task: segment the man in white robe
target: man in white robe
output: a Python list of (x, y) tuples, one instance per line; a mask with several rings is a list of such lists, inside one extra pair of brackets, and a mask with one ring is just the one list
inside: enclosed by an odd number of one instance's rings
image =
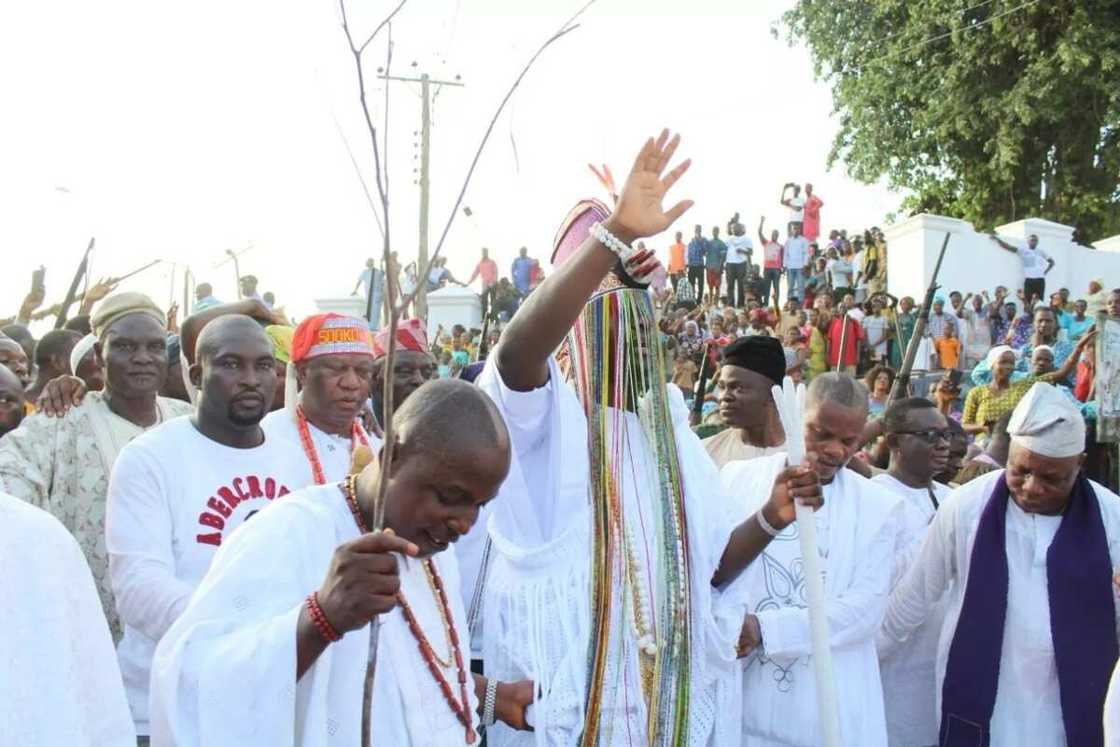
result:
[(106, 496), (112, 468), (124, 446), (149, 429), (191, 411), (188, 403), (157, 396), (168, 369), (165, 314), (149, 298), (138, 293), (118, 293), (103, 300), (91, 320), (98, 339), (92, 352), (106, 368), (105, 390), (86, 394), (84, 381), (67, 376), (48, 385), (50, 393), (65, 392), (68, 396), (55, 398), (61, 406), (59, 418), (45, 412), (26, 417), (20, 427), (0, 439), (0, 488), (54, 515), (79, 542), (93, 575), (113, 637), (119, 640), (121, 629), (110, 584), (105, 535)]
[[(897, 538), (892, 577), (892, 589), (903, 576), (919, 549), (939, 506), (952, 492), (932, 478), (944, 469), (949, 456), (950, 431), (947, 420), (932, 401), (922, 398), (906, 398), (893, 403), (880, 419), (890, 455), (889, 470), (871, 479), (903, 499), (902, 523)], [(880, 661), (889, 744), (893, 747), (926, 747), (938, 743), (935, 698), (935, 661), (945, 604), (941, 603), (904, 645), (888, 647), (892, 654)]]
[[(454, 552), (443, 552), (476, 521), (479, 506), (494, 496), (509, 466), (509, 437), (489, 399), (465, 382), (444, 379), (417, 392), (395, 413), (396, 449), (386, 501), (384, 532), (365, 533), (382, 480), (378, 462), (371, 463), (356, 480), (298, 490), (248, 523), (224, 544), (185, 612), (163, 638), (154, 659), (152, 683), (153, 744), (245, 747), (361, 745), (363, 687), (370, 643), (370, 619), (380, 614), (370, 725), (373, 745), (437, 747), (478, 743), (478, 706), (484, 706), (490, 682), (467, 675), (466, 725), (456, 713), (432, 672), (434, 666), (448, 685), (458, 708), (463, 706), (459, 681), (469, 644)], [(532, 683), (494, 683), (494, 715), (523, 728), (525, 706), (531, 701)], [(311, 594), (327, 623), (342, 638), (331, 643), (309, 609)], [(404, 613), (405, 601), (434, 656), (428, 662)], [(436, 583), (441, 583), (449, 610), (443, 611)]]
[[(901, 501), (879, 486), (844, 467), (858, 449), (868, 413), (868, 392), (862, 384), (845, 374), (827, 373), (814, 377), (807, 394), (804, 418), (806, 461), (815, 468), (823, 484), (824, 505), (817, 515), (817, 535), (823, 573), (842, 744), (874, 747), (887, 744), (883, 698), (874, 640), (887, 604), (895, 544), (901, 518)], [(804, 573), (797, 524), (775, 525), (775, 535), (760, 558), (749, 566), (742, 581), (750, 595), (748, 656), (744, 668), (742, 735), (745, 744), (815, 746), (821, 743)], [(720, 472), (726, 490), (746, 497), (743, 508), (748, 515), (758, 510), (775, 478), (787, 467), (785, 453), (748, 461), (728, 463)]]
[(77, 543), (56, 518), (9, 495), (0, 492), (0, 573), (6, 598), (0, 643), (0, 743), (22, 747), (135, 747), (136, 738), (110, 636), (89, 568)]
[(1102, 711), (1109, 678), (1117, 659), (1119, 618), (1116, 612), (1113, 569), (1120, 565), (1120, 498), (1081, 474), (1086, 427), (1078, 410), (1052, 385), (1037, 382), (1015, 409), (1008, 427), (1011, 445), (1006, 469), (987, 473), (958, 488), (940, 508), (914, 564), (892, 595), (883, 628), (883, 639), (900, 644), (926, 621), (946, 591), (950, 597), (937, 652), (937, 687), (942, 745), (989, 744), (993, 747), (1103, 744)]
[[(532, 678), (540, 691), (533, 710), (534, 735), (520, 735), (498, 727), (488, 735), (490, 745), (524, 744), (571, 745), (733, 744), (739, 741), (736, 646), (746, 605), (734, 581), (760, 544), (754, 524), (736, 526), (734, 505), (723, 496), (715, 468), (687, 424), (687, 408), (675, 387), (667, 387), (650, 297), (642, 280), (652, 270), (651, 255), (623, 245), (664, 230), (691, 205), (685, 200), (666, 212), (660, 207), (663, 194), (686, 170), (687, 162), (661, 177), (677, 143), (665, 134), (643, 147), (612, 214), (600, 203), (584, 202), (571, 212), (558, 236), (553, 261), (560, 267), (531, 295), (507, 328), (477, 383), (494, 399), (509, 429), (515, 459), (488, 523), (491, 563), (484, 590), (485, 670), (503, 679)], [(562, 354), (574, 387), (551, 354), (567, 338)]]
[(286, 379), (285, 407), (268, 414), (261, 423), (266, 438), (287, 443), (293, 451), (303, 454), (306, 471), (300, 486), (340, 481), (349, 473), (353, 451), (361, 447), (369, 447), (374, 453), (380, 449), (380, 439), (367, 433), (360, 423), (359, 415), (369, 396), (374, 362), (374, 351), (367, 321), (335, 314), (319, 314), (303, 320), (296, 329), (293, 336)]

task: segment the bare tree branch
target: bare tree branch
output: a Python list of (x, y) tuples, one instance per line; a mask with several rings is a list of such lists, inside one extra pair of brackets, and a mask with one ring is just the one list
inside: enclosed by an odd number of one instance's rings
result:
[(366, 47), (374, 40), (381, 30), (388, 26), (394, 17), (404, 6), (407, 0), (402, 0), (397, 6), (374, 30), (370, 35), (357, 50), (360, 53), (365, 51)]
[(561, 38), (580, 27), (575, 22), (596, 0), (589, 0), (539, 47), (523, 68), (507, 92), (494, 113), (476, 151), (463, 183), (435, 249), (424, 268), (418, 272), (418, 281), (425, 279), (432, 264), (439, 256), (447, 236), (459, 210), (482, 153), (499, 118), (515, 91), (541, 54), (550, 46)]

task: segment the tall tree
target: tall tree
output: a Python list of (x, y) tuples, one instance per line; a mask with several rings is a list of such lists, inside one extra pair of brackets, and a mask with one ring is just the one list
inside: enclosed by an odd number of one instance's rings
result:
[(840, 124), (829, 159), (829, 167), (841, 159), (855, 178), (871, 183), (885, 177), (891, 186), (912, 191), (903, 208), (962, 217), (983, 228), (1034, 215), (1080, 227), (1083, 237), (1101, 238), (1120, 231), (1120, 0), (801, 0), (781, 18), (791, 44), (805, 43), (811, 53), (817, 77), (830, 83)]

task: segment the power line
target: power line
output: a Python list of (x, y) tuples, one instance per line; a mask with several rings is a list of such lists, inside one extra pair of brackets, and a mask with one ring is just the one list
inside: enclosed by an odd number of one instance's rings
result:
[(1001, 18), (1033, 5), (1037, 4), (1040, 0), (1029, 0), (1018, 6), (994, 15), (965, 27), (949, 31), (927, 39), (914, 45), (905, 48), (896, 54), (904, 54), (914, 50), (925, 46), (930, 43), (946, 38), (957, 32), (968, 32), (979, 28)]
[[(1041, 0), (1028, 0), (1019, 5), (991, 16), (981, 21), (976, 21), (969, 25), (938, 34), (899, 50), (889, 52), (881, 57), (873, 57), (864, 60), (861, 65), (905, 54), (921, 48), (929, 44), (949, 37), (956, 33), (965, 33), (976, 30), (997, 20), (1036, 4)], [(970, 10), (989, 4), (992, 0), (987, 0), (964, 9), (960, 13), (962, 14)]]
[[(931, 24), (948, 22), (951, 17), (959, 16), (981, 7), (991, 4), (992, 0), (981, 0), (983, 1), (959, 10), (951, 11), (942, 21), (932, 21)], [(878, 40), (879, 43), (886, 41), (905, 35), (910, 31), (904, 30), (885, 36)]]

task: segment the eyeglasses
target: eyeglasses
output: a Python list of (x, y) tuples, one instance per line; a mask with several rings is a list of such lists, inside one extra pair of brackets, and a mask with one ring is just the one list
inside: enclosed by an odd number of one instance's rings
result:
[(946, 429), (929, 429), (918, 431), (892, 431), (897, 435), (911, 435), (924, 441), (929, 444), (934, 444), (940, 441), (948, 442), (951, 440), (952, 432)]

